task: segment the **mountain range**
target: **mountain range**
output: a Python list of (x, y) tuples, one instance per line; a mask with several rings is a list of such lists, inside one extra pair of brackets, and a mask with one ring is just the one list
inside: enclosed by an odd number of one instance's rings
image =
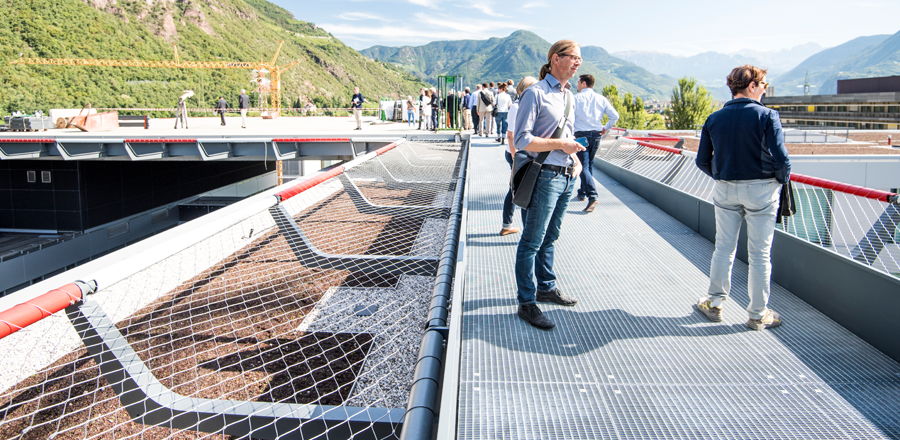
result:
[(282, 74), (282, 105), (286, 107), (311, 99), (320, 106), (347, 106), (354, 86), (360, 86), (368, 98), (415, 94), (423, 84), (395, 67), (366, 58), (314, 24), (295, 19), (289, 11), (264, 0), (218, 0), (211, 2), (192, 0), (27, 0), (0, 8), (0, 82), (5, 85), (0, 97), (0, 111), (30, 111), (81, 106), (89, 102), (95, 107), (173, 107), (183, 90), (194, 89), (189, 107), (211, 107), (218, 96), (225, 96), (233, 106), (240, 88), (252, 89), (250, 69), (192, 69), (23, 65), (9, 65), (9, 61), (17, 57), (174, 60), (176, 44), (180, 59), (186, 61), (269, 61), (275, 54), (280, 40), (285, 42), (277, 61), (280, 66), (297, 61), (297, 65)]
[(657, 52), (633, 51), (615, 52), (614, 55), (638, 65), (656, 74), (677, 77), (694, 77), (718, 99), (725, 100), (730, 99), (730, 92), (725, 84), (725, 77), (734, 67), (745, 64), (757, 65), (768, 69), (769, 77), (773, 78), (795, 67), (798, 62), (824, 49), (813, 42), (788, 49), (770, 52), (745, 50), (730, 54), (709, 51), (690, 56), (678, 56)]
[[(622, 90), (646, 98), (669, 99), (676, 78), (694, 77), (719, 100), (730, 100), (730, 93), (725, 84), (725, 78), (732, 68), (746, 63), (768, 68), (768, 77), (776, 95), (801, 95), (807, 75), (814, 94), (836, 94), (836, 79), (896, 75), (900, 74), (900, 32), (893, 35), (877, 35), (860, 37), (831, 48), (823, 48), (813, 42), (778, 51), (746, 50), (731, 54), (708, 52), (686, 57), (659, 53), (634, 51), (610, 53), (598, 46), (582, 46), (583, 65), (579, 72), (595, 74), (601, 86), (613, 83)], [(544, 62), (550, 43), (532, 32), (519, 30), (506, 37), (481, 40), (438, 41), (419, 46), (386, 47), (374, 46), (361, 51), (365, 56), (392, 64), (425, 81), (434, 81), (438, 74), (459, 74), (478, 82), (535, 75)]]
[[(400, 47), (374, 46), (360, 52), (375, 60), (391, 63), (423, 80), (434, 81), (438, 75), (463, 75), (467, 81), (485, 82), (510, 79), (515, 81), (526, 75), (536, 76), (540, 68), (546, 61), (546, 54), (552, 44), (530, 31), (519, 30), (504, 38), (492, 38), (485, 40), (438, 41), (419, 46), (404, 46)], [(600, 87), (613, 83), (622, 91), (646, 98), (666, 99), (675, 85), (675, 78), (655, 74), (635, 64), (612, 55), (602, 48), (595, 46), (585, 46), (581, 48), (584, 61), (578, 73), (590, 73), (595, 75)]]
[(776, 93), (780, 95), (797, 95), (803, 93), (803, 86), (806, 81), (812, 86), (810, 94), (833, 94), (837, 92), (836, 87), (838, 79), (900, 75), (900, 31), (892, 35), (878, 35), (859, 37), (837, 46), (822, 51), (806, 59), (791, 70), (775, 78)]

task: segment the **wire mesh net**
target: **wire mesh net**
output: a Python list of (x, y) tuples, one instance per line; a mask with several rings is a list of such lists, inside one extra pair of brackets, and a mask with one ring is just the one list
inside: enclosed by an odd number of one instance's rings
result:
[[(801, 183), (794, 182), (793, 186), (797, 211), (794, 216), (784, 218), (777, 228), (839, 254), (893, 275), (900, 276), (900, 206), (882, 201)], [(695, 154), (686, 150), (678, 154), (650, 147), (625, 138), (603, 140), (596, 157), (707, 201), (712, 201), (714, 180), (694, 166)]]
[[(87, 297), (84, 306), (51, 316), (0, 341), (5, 354), (0, 371), (0, 438), (44, 439), (159, 438), (274, 438), (301, 435), (311, 438), (392, 438), (397, 436), (410, 389), (434, 280), (434, 272), (448, 224), (448, 215), (459, 172), (460, 142), (408, 142), (269, 209), (250, 213), (202, 241), (153, 264)], [(86, 328), (97, 329), (98, 338), (82, 343)], [(175, 412), (156, 408), (156, 404), (180, 409)], [(280, 418), (297, 419), (295, 424), (279, 423)], [(208, 408), (193, 415), (194, 407)]]

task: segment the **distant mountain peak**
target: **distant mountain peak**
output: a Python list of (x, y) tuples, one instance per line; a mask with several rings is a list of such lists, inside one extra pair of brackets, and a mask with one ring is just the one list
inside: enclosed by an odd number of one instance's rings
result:
[[(552, 44), (530, 30), (517, 30), (504, 37), (497, 37), (481, 40), (438, 41), (415, 47), (373, 47), (360, 51), (365, 55), (376, 60), (392, 63), (424, 80), (434, 81), (438, 74), (459, 74), (465, 76), (467, 80), (480, 82), (501, 79), (516, 79), (527, 75), (536, 76), (540, 68), (546, 61), (546, 54)], [(600, 46), (582, 46), (583, 65), (579, 73), (590, 73), (596, 76), (600, 85), (613, 84), (624, 92), (647, 98), (662, 98), (668, 96), (674, 83), (672, 79), (654, 74), (628, 61), (613, 56)]]

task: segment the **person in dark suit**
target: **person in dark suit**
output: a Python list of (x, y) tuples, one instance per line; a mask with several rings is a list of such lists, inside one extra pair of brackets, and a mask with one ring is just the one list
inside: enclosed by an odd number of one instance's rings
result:
[(227, 102), (221, 95), (218, 99), (216, 106), (216, 111), (220, 116), (222, 126), (226, 126), (225, 117), (225, 113), (228, 106)]

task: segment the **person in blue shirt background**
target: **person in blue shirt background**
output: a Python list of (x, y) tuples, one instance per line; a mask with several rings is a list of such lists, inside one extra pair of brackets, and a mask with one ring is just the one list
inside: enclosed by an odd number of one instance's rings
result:
[(734, 98), (709, 116), (703, 126), (695, 165), (715, 180), (713, 199), (715, 206), (716, 228), (715, 249), (711, 260), (709, 294), (699, 299), (695, 307), (710, 320), (717, 322), (722, 320), (722, 306), (730, 291), (731, 275), (740, 228), (743, 220), (747, 225), (749, 314), (746, 326), (755, 330), (777, 327), (782, 323), (780, 315), (767, 307), (770, 290), (771, 266), (770, 253), (781, 186), (790, 179), (791, 166), (778, 113), (762, 105), (760, 100), (766, 89), (766, 70), (750, 65), (743, 65), (732, 70), (726, 80)]
[(367, 101), (360, 92), (359, 87), (354, 87), (354, 93), (351, 99), (351, 107), (356, 122), (356, 126), (355, 130), (361, 130), (361, 114), (362, 104)]

